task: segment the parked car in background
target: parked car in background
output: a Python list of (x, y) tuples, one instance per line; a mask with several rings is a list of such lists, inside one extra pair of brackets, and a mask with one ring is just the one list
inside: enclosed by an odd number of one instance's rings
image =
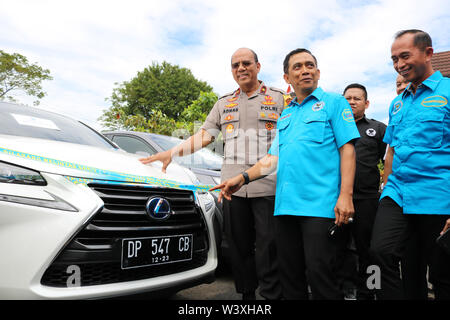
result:
[[(143, 156), (147, 156), (170, 149), (178, 145), (184, 141), (176, 137), (144, 132), (128, 131), (102, 131), (103, 134), (125, 151)], [(209, 184), (213, 185), (220, 184), (220, 173), (223, 161), (223, 157), (213, 152), (207, 148), (203, 148), (193, 154), (181, 157), (177, 157), (173, 158), (173, 162), (190, 169), (197, 177), (202, 184)], [(224, 234), (222, 204), (217, 201), (217, 193), (212, 193), (216, 206), (215, 215), (217, 218), (215, 221), (215, 233), (220, 255), (227, 257), (228, 245)]]
[(196, 176), (184, 167), (174, 164), (163, 175), (159, 164), (144, 165), (139, 162), (139, 156), (124, 152), (99, 133), (82, 123), (64, 116), (39, 109), (0, 101), (0, 299), (69, 299), (102, 298), (145, 293), (164, 294), (214, 280), (217, 258), (213, 221), (215, 207), (213, 198), (205, 186), (199, 185)]

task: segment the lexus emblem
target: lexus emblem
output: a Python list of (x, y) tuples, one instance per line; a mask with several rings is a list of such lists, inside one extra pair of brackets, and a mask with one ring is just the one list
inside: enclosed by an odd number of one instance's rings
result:
[(157, 220), (165, 220), (169, 218), (172, 213), (170, 205), (167, 199), (160, 197), (156, 196), (156, 197), (149, 198), (146, 204), (146, 210), (148, 214), (152, 219)]

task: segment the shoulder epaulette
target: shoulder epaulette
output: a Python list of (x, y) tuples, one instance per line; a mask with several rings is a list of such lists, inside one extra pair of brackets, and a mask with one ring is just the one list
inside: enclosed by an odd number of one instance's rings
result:
[(219, 100), (225, 98), (229, 96), (232, 96), (235, 92), (236, 91), (231, 91), (233, 92), (230, 92), (221, 96), (220, 98), (219, 96)]
[(280, 89), (273, 87), (268, 87), (273, 91), (279, 92), (284, 95), (287, 94), (286, 92)]

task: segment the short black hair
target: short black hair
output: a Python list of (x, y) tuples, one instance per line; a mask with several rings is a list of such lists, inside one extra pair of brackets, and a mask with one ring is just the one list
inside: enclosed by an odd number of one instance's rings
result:
[(414, 36), (414, 46), (418, 48), (422, 51), (424, 51), (428, 47), (432, 47), (432, 40), (429, 34), (421, 30), (415, 29), (409, 29), (405, 30), (402, 30), (396, 33), (395, 36), (395, 40), (406, 34), (413, 34)]
[(287, 54), (284, 60), (283, 65), (283, 69), (285, 74), (288, 74), (289, 64), (290, 57), (296, 54), (300, 53), (305, 52), (311, 55), (313, 58), (317, 68), (317, 60), (315, 56), (308, 50), (303, 48), (300, 48), (293, 50)]
[(343, 94), (344, 96), (345, 94), (345, 92), (349, 89), (354, 88), (361, 89), (363, 91), (365, 100), (367, 101), (368, 96), (366, 88), (362, 85), (357, 83), (354, 83), (349, 85), (344, 89)]

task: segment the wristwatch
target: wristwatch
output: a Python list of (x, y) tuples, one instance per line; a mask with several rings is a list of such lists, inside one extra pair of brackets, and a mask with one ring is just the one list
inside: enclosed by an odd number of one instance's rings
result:
[(248, 172), (243, 171), (245, 172), (240, 173), (243, 175), (244, 179), (244, 185), (249, 183), (250, 181), (249, 177), (247, 173)]

